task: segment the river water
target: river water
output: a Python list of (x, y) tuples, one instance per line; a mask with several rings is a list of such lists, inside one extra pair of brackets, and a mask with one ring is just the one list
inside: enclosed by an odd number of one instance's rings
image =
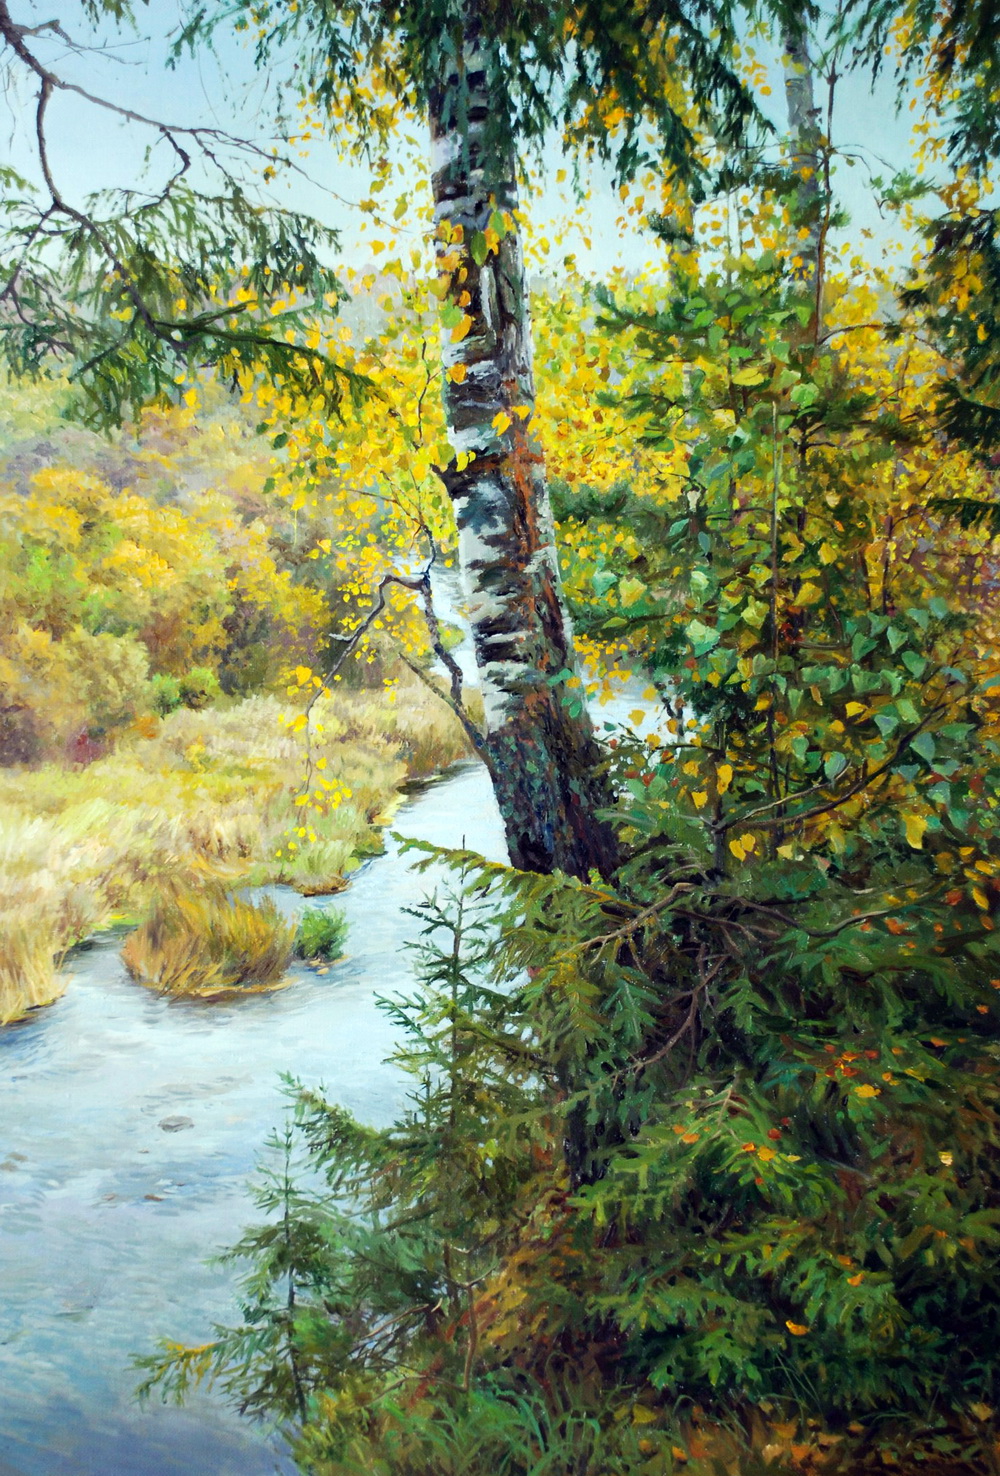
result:
[[(158, 1335), (196, 1343), (208, 1337), (212, 1322), (234, 1319), (232, 1269), (206, 1266), (206, 1257), (234, 1242), (257, 1215), (246, 1190), (265, 1139), (284, 1114), (278, 1073), (289, 1071), (376, 1126), (390, 1121), (403, 1098), (405, 1082), (385, 1060), (394, 1045), (394, 1029), (374, 1001), (408, 986), (410, 963), (404, 944), (420, 925), (404, 912), (432, 889), (433, 877), (417, 875), (388, 836), (386, 853), (368, 864), (334, 903), (349, 918), (348, 956), (324, 976), (296, 967), (290, 988), (223, 1005), (167, 1000), (131, 982), (118, 959), (119, 938), (107, 936), (73, 958), (70, 987), (60, 1001), (0, 1035), (0, 1476), (258, 1476), (295, 1471), (275, 1435), (230, 1413), (212, 1394), (199, 1395), (182, 1408), (135, 1404), (131, 1353), (149, 1351)], [(479, 766), (461, 765), (411, 799), (396, 815), (394, 830), (444, 845), (467, 845), (494, 859), (504, 858), (502, 829), (486, 774)], [(305, 905), (296, 894), (278, 890), (278, 900), (290, 913)]]

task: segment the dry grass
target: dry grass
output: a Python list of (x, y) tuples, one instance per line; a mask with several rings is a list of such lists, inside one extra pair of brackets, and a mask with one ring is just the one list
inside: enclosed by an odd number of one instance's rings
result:
[(74, 879), (73, 870), (87, 863), (75, 836), (42, 820), (7, 812), (0, 821), (0, 1026), (18, 1018), (31, 1009), (50, 1003), (62, 993), (66, 983), (59, 972), (68, 949), (103, 921), (100, 909), (88, 888)]
[(286, 882), (310, 894), (339, 890), (359, 857), (381, 849), (379, 821), (405, 781), (437, 770), (466, 753), (464, 736), (449, 711), (416, 682), (388, 702), (384, 693), (339, 691), (319, 717), (325, 729), (313, 752), (326, 760), (325, 775), (351, 790), (338, 808), (314, 824), (316, 842), (286, 843), (302, 817), (293, 802), (304, 773), (303, 741), (283, 723), (291, 711), (275, 697), (252, 698), (229, 709), (181, 710), (129, 737), (114, 753), (82, 769), (50, 764), (37, 769), (0, 769), (0, 1024), (62, 993), (61, 961), (73, 942), (117, 917), (139, 914), (160, 887), (215, 876)]
[(256, 903), (229, 893), (222, 885), (209, 883), (196, 890), (175, 886), (158, 894), (141, 925), (128, 935), (121, 956), (133, 978), (164, 993), (207, 999), (231, 992), (257, 992), (279, 986), (294, 953), (295, 925), (283, 919), (270, 898)]

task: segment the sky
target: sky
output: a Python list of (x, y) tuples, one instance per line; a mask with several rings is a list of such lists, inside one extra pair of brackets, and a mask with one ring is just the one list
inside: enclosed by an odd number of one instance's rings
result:
[[(56, 37), (31, 42), (53, 70), (93, 92), (170, 123), (214, 126), (266, 141), (262, 121), (267, 117), (272, 78), (255, 72), (250, 42), (231, 33), (220, 34), (218, 63), (209, 55), (183, 59), (175, 69), (167, 65), (169, 37), (181, 18), (179, 0), (153, 0), (138, 12), (138, 33), (107, 33), (101, 52), (73, 52)], [(851, 219), (849, 235), (868, 229), (878, 250), (891, 249), (890, 227), (880, 217), (867, 183), (870, 172), (889, 176), (910, 162), (910, 113), (896, 109), (900, 95), (896, 78), (887, 70), (875, 84), (861, 72), (846, 76), (838, 85), (834, 124), (835, 143), (857, 159), (853, 168), (841, 162), (835, 179), (839, 195)], [(52, 167), (67, 196), (78, 199), (96, 188), (134, 184), (141, 175), (145, 153), (156, 133), (119, 119), (75, 95), (60, 94), (50, 104), (48, 127)], [(300, 162), (317, 184), (298, 178), (276, 193), (280, 203), (315, 214), (340, 231), (343, 262), (361, 268), (373, 260), (358, 203), (367, 195), (370, 181), (365, 165), (345, 158), (329, 140), (317, 140)], [(575, 233), (571, 246), (582, 269), (603, 277), (616, 267), (637, 271), (650, 258), (650, 242), (637, 232), (621, 232), (615, 224), (619, 204), (609, 169), (593, 168), (582, 219), (590, 247)], [(0, 100), (0, 155), (30, 176), (38, 174), (32, 156), (34, 88), (22, 77), (12, 76)], [(556, 171), (567, 164), (556, 139), (545, 145), (540, 191), (530, 206), (535, 222), (557, 219), (578, 206), (565, 187), (555, 184)], [(58, 16), (71, 34), (88, 41), (77, 4), (11, 0), (13, 18), (31, 26)], [(780, 128), (783, 99), (777, 57), (758, 48), (769, 69), (773, 93), (765, 103)], [(161, 142), (154, 151), (153, 178), (162, 173), (170, 154)], [(402, 176), (392, 198), (407, 185)]]

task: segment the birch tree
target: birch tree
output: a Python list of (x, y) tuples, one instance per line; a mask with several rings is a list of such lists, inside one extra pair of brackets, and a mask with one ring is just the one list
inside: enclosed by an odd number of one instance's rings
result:
[(484, 703), (489, 751), (513, 864), (526, 870), (610, 873), (615, 858), (611, 829), (594, 814), (611, 799), (600, 773), (601, 756), (586, 711), (565, 685), (575, 674), (571, 638), (560, 595), (553, 526), (542, 456), (531, 427), (535, 401), (530, 317), (520, 239), (514, 224), (519, 203), (515, 159), (510, 143), (493, 149), (491, 135), (508, 132), (489, 90), (490, 59), (479, 22), (471, 19), (429, 97), (434, 205), (442, 256), (448, 258), (452, 239), (461, 243), (458, 266), (451, 274), (450, 296), (465, 303), (464, 336), (444, 339), (446, 416), (457, 459), (443, 474), (454, 504), (461, 564)]
[[(616, 861), (613, 833), (602, 813), (613, 799), (579, 686), (570, 631), (560, 594), (545, 470), (532, 424), (534, 409), (530, 316), (518, 224), (518, 175), (524, 152), (555, 126), (583, 147), (614, 156), (623, 177), (651, 153), (681, 174), (691, 174), (696, 140), (669, 82), (678, 68), (688, 76), (702, 116), (712, 113), (717, 137), (735, 137), (753, 108), (729, 63), (731, 27), (711, 6), (664, 0), (638, 11), (591, 0), (579, 4), (494, 6), (490, 0), (417, 0), (390, 14), (377, 5), (326, 0), (290, 6), (237, 3), (196, 10), (178, 46), (210, 44), (212, 29), (225, 19), (256, 31), (261, 67), (287, 42), (295, 47), (295, 83), (327, 108), (332, 130), (348, 124), (381, 148), (393, 115), (377, 95), (421, 112), (431, 127), (434, 204), (442, 272), (450, 274), (444, 307), (459, 323), (446, 337), (446, 416), (455, 459), (440, 472), (453, 502), (488, 731), (483, 745), (516, 867), (610, 876)], [(80, 334), (63, 333), (63, 347), (112, 417), (123, 404), (169, 389), (179, 357), (241, 373), (256, 350), (265, 371), (335, 387), (359, 388), (299, 340), (300, 320), (280, 317), (266, 334), (214, 281), (234, 243), (224, 235), (230, 209), (256, 249), (246, 298), (258, 306), (278, 296), (289, 271), (320, 291), (298, 294), (307, 301), (338, 291), (320, 267), (319, 237), (282, 211), (266, 224), (235, 187), (207, 210), (187, 188), (190, 145), (212, 162), (221, 142), (253, 158), (260, 146), (197, 129), (173, 129), (119, 107), (122, 120), (151, 128), (173, 148), (179, 163), (162, 199), (154, 194), (132, 217), (146, 226), (146, 237), (121, 234), (108, 216), (72, 207), (48, 170), (42, 123), (49, 98), (62, 84), (30, 48), (39, 30), (17, 24), (0, 2), (0, 39), (37, 82), (39, 105), (39, 161), (48, 197), (25, 222), (19, 260), (6, 284), (8, 344), (39, 359), (60, 346), (59, 333), (34, 331), (39, 315), (62, 322), (59, 277), (43, 264), (32, 274), (38, 239), (58, 219), (80, 288), (107, 343), (88, 357)], [(171, 223), (176, 215), (207, 265), (184, 276), (169, 263)], [(97, 0), (89, 14), (119, 16), (117, 0)], [(99, 311), (109, 281), (114, 308), (108, 325)], [(274, 262), (266, 254), (267, 232), (281, 226)], [(610, 110), (622, 122), (613, 146), (605, 117)], [(149, 221), (161, 237), (148, 247)]]
[(545, 466), (534, 428), (535, 405), (530, 308), (520, 239), (518, 177), (523, 151), (557, 125), (587, 148), (612, 152), (600, 101), (614, 102), (625, 126), (616, 148), (619, 171), (627, 174), (641, 156), (642, 129), (651, 126), (658, 153), (685, 175), (693, 169), (694, 138), (668, 84), (670, 67), (682, 58), (702, 96), (704, 112), (720, 104), (716, 125), (722, 133), (737, 134), (751, 107), (729, 64), (727, 46), (706, 34), (681, 4), (658, 4), (640, 14), (592, 3), (548, 9), (530, 4), (499, 10), (485, 0), (407, 6), (390, 22), (379, 10), (319, 1), (292, 14), (255, 11), (263, 27), (260, 62), (279, 44), (293, 42), (305, 91), (363, 129), (371, 125), (370, 91), (357, 86), (358, 57), (381, 78), (381, 85), (423, 112), (429, 125), (438, 264), (445, 280), (443, 349), (446, 421), (455, 459), (440, 471), (452, 500), (459, 537), (459, 556), (485, 710), (485, 750), (514, 865), (527, 870), (610, 875), (617, 859), (613, 831), (602, 814), (614, 800), (580, 688), (569, 623), (561, 597)]

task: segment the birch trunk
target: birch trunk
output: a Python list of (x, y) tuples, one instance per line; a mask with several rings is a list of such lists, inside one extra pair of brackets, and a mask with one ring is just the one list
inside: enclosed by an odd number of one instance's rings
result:
[(433, 191), (438, 232), (453, 240), (440, 242), (439, 255), (451, 277), (448, 300), (465, 315), (460, 325), (444, 330), (445, 410), (456, 461), (443, 475), (453, 502), (459, 537), (459, 557), (485, 707), (488, 753), (512, 863), (522, 869), (587, 876), (591, 869), (609, 876), (615, 862), (614, 832), (594, 814), (612, 800), (601, 771), (602, 757), (578, 688), (569, 690), (559, 674), (574, 670), (572, 639), (560, 596), (553, 527), (542, 455), (532, 428), (534, 392), (529, 304), (517, 225), (497, 234), (494, 227), (518, 208), (516, 168), (509, 125), (488, 82), (488, 55), (473, 21), (430, 98)]
[(804, 259), (799, 277), (812, 282), (819, 273), (822, 241), (823, 191), (821, 176), (821, 136), (814, 94), (814, 71), (805, 27), (790, 27), (783, 32), (782, 40), (784, 84), (791, 149), (791, 165), (797, 176), (795, 216), (797, 224), (809, 231), (808, 237), (801, 242), (798, 254)]

